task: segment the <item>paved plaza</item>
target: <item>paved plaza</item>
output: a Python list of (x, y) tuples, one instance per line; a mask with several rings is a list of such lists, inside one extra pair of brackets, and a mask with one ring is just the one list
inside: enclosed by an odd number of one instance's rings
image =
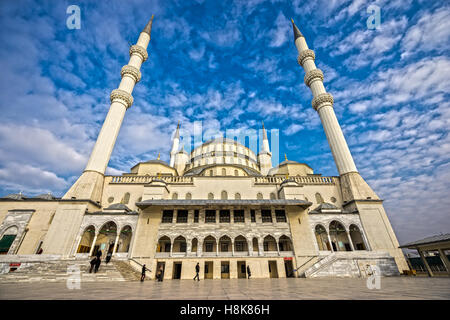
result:
[(450, 278), (438, 278), (418, 277), (414, 278), (396, 277), (381, 278), (381, 289), (367, 289), (366, 279), (323, 278), (319, 279), (292, 278), (284, 279), (249, 279), (209, 280), (197, 282), (189, 280), (170, 280), (160, 283), (150, 280), (143, 283), (137, 281), (115, 282), (93, 282), (81, 283), (81, 289), (68, 289), (65, 282), (48, 283), (50, 282), (12, 284), (0, 284), (0, 299), (134, 299), (176, 299), (203, 300), (210, 299), (217, 300), (282, 299), (293, 300), (316, 299), (412, 299), (450, 299)]

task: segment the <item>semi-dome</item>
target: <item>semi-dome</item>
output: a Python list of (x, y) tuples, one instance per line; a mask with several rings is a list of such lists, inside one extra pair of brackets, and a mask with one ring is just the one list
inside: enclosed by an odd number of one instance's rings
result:
[(234, 140), (225, 138), (217, 138), (208, 141), (197, 147), (190, 153), (190, 162), (186, 168), (186, 173), (196, 168), (214, 165), (223, 166), (230, 166), (228, 165), (251, 168), (254, 171), (260, 172), (256, 156), (254, 152), (240, 143)]

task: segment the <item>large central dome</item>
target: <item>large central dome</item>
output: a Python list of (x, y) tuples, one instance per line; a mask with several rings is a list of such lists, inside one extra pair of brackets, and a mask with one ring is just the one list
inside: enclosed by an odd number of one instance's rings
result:
[(190, 162), (186, 168), (186, 172), (191, 171), (195, 168), (216, 165), (233, 165), (250, 168), (259, 172), (259, 167), (255, 153), (237, 141), (225, 138), (218, 138), (216, 139), (210, 140), (195, 148), (190, 155)]

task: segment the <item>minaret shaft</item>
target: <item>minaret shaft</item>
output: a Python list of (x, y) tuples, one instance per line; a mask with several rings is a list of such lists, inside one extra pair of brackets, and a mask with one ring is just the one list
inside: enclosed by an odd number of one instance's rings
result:
[(333, 99), (331, 95), (327, 93), (323, 83), (323, 74), (316, 66), (314, 62), (315, 56), (313, 51), (308, 48), (305, 38), (301, 35), (294, 40), (299, 54), (298, 59), (299, 64), (305, 69), (305, 83), (310, 87), (313, 97), (312, 101), (314, 109), (318, 112), (333, 156), (339, 173), (341, 175), (351, 172), (357, 172), (357, 169), (338, 121), (333, 108)]

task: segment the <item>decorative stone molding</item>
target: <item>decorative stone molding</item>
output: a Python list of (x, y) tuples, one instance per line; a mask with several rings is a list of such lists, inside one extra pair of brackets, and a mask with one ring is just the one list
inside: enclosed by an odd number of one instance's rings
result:
[(308, 49), (303, 51), (299, 54), (299, 55), (297, 59), (299, 65), (303, 67), (304, 62), (310, 59), (315, 60), (315, 54), (313, 50)]
[(129, 52), (131, 57), (134, 54), (136, 54), (140, 56), (144, 62), (148, 59), (148, 54), (145, 48), (142, 47), (138, 45), (132, 45), (130, 48)]
[(118, 102), (124, 104), (126, 108), (129, 108), (133, 103), (133, 99), (132, 95), (125, 91), (120, 89), (116, 89), (112, 91), (110, 96), (111, 102), (111, 103), (116, 102)]
[(330, 103), (332, 107), (334, 101), (333, 96), (329, 93), (323, 93), (313, 98), (312, 103), (312, 107), (317, 111), (319, 106), (324, 103)]
[(312, 81), (319, 79), (322, 81), (323, 81), (324, 77), (323, 72), (319, 69), (314, 69), (310, 71), (305, 75), (304, 80), (305, 83), (309, 88)]
[(121, 71), (121, 75), (122, 77), (125, 75), (129, 75), (134, 79), (136, 83), (140, 81), (141, 79), (141, 73), (137, 68), (130, 65), (126, 65), (122, 67)]

